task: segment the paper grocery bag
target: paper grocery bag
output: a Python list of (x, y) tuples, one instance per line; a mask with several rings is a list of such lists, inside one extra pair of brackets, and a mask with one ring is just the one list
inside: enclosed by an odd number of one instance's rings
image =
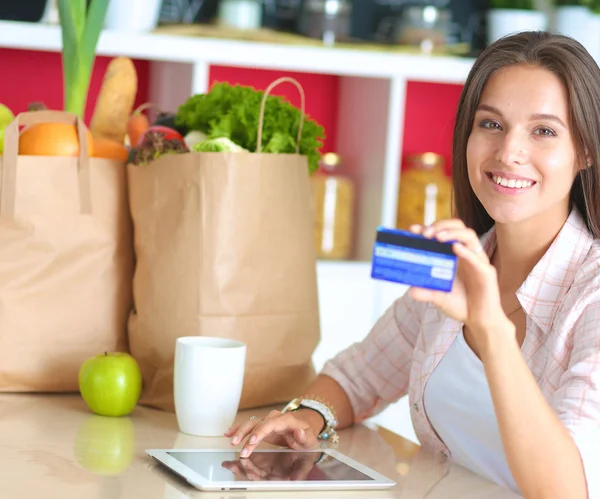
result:
[(134, 227), (136, 266), (134, 277), (134, 310), (129, 321), (129, 347), (142, 368), (144, 388), (140, 403), (173, 411), (173, 364), (176, 337), (203, 336), (232, 338), (247, 343), (246, 369), (240, 408), (246, 408), (286, 401), (300, 394), (316, 377), (311, 357), (320, 339), (313, 215), (311, 204), (307, 158), (299, 154), (231, 153), (208, 153), (192, 152), (163, 156), (145, 166), (128, 165), (130, 204)]
[[(132, 229), (128, 210), (125, 163), (117, 161), (87, 157), (86, 127), (73, 115), (53, 110), (19, 114), (5, 131), (5, 154), (0, 160), (0, 391), (27, 392), (65, 392), (78, 390), (78, 369), (87, 358), (108, 351), (127, 349), (126, 325), (132, 304), (131, 287), (133, 268)], [(77, 125), (81, 152), (79, 157), (18, 156), (19, 125), (32, 125), (44, 122), (59, 122)]]

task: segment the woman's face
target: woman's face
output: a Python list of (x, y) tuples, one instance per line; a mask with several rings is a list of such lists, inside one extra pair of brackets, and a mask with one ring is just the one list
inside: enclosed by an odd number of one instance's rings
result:
[(490, 78), (482, 93), (467, 146), (467, 159), (469, 180), (476, 195), (490, 216), (499, 224), (520, 222), (532, 218), (564, 221), (569, 209), (569, 193), (578, 168), (569, 119), (569, 105), (566, 91), (559, 77), (544, 69), (522, 65), (515, 65), (503, 69)]

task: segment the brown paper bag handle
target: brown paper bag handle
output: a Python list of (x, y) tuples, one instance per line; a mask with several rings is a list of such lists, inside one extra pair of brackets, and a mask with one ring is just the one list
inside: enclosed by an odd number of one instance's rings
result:
[(41, 111), (26, 112), (18, 114), (10, 124), (5, 128), (3, 165), (0, 188), (0, 215), (10, 217), (14, 215), (16, 196), (17, 165), (19, 144), (19, 125), (32, 125), (44, 123), (62, 123), (75, 125), (77, 128), (80, 151), (78, 162), (78, 174), (80, 202), (80, 213), (87, 214), (92, 212), (91, 199), (90, 171), (87, 144), (87, 128), (81, 119), (75, 115), (60, 111), (45, 110)]
[(287, 82), (293, 83), (298, 89), (301, 99), (301, 117), (298, 131), (296, 147), (296, 154), (299, 154), (300, 143), (305, 115), (305, 93), (300, 83), (296, 79), (289, 77), (282, 77), (272, 82), (267, 88), (264, 93), (261, 104), (259, 118), (256, 153), (261, 153), (264, 113), (267, 98), (269, 94), (273, 89), (273, 88), (282, 83)]

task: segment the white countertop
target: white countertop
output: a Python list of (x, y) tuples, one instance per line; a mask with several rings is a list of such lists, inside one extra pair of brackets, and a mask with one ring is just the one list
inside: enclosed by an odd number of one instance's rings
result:
[[(302, 497), (302, 493), (256, 492), (235, 493), (199, 492), (174, 475), (167, 472), (144, 453), (146, 448), (231, 448), (226, 438), (204, 438), (188, 436), (179, 432), (174, 414), (138, 406), (130, 417), (106, 418), (91, 414), (79, 395), (44, 395), (0, 394), (0, 498), (5, 499), (122, 499), (126, 498), (155, 499), (183, 499), (189, 497), (215, 498), (270, 497)], [(360, 425), (341, 432), (341, 439), (338, 450), (398, 482), (396, 487), (387, 491), (365, 492), (311, 492), (311, 497), (341, 498), (464, 499), (509, 499), (518, 497), (511, 492), (484, 480), (463, 469), (445, 464), (421, 451), (417, 445), (382, 428)], [(268, 409), (241, 412), (238, 418), (247, 418), (251, 414), (262, 416)]]

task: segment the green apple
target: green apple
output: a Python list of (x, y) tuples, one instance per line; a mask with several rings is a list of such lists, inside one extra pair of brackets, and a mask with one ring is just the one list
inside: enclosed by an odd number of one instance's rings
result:
[(0, 104), (0, 154), (2, 154), (4, 150), (4, 130), (8, 124), (12, 122), (15, 117), (13, 113), (6, 105)]
[(122, 416), (129, 415), (137, 404), (141, 394), (142, 384), (142, 375), (137, 361), (129, 353), (114, 352), (112, 353), (105, 353), (86, 360), (82, 365), (79, 372), (79, 390), (85, 402), (94, 413), (104, 416)]
[(131, 464), (135, 455), (135, 429), (131, 418), (112, 418), (93, 414), (88, 416), (78, 430), (75, 441), (75, 457), (77, 462), (86, 469), (99, 475), (112, 476), (123, 473)]

